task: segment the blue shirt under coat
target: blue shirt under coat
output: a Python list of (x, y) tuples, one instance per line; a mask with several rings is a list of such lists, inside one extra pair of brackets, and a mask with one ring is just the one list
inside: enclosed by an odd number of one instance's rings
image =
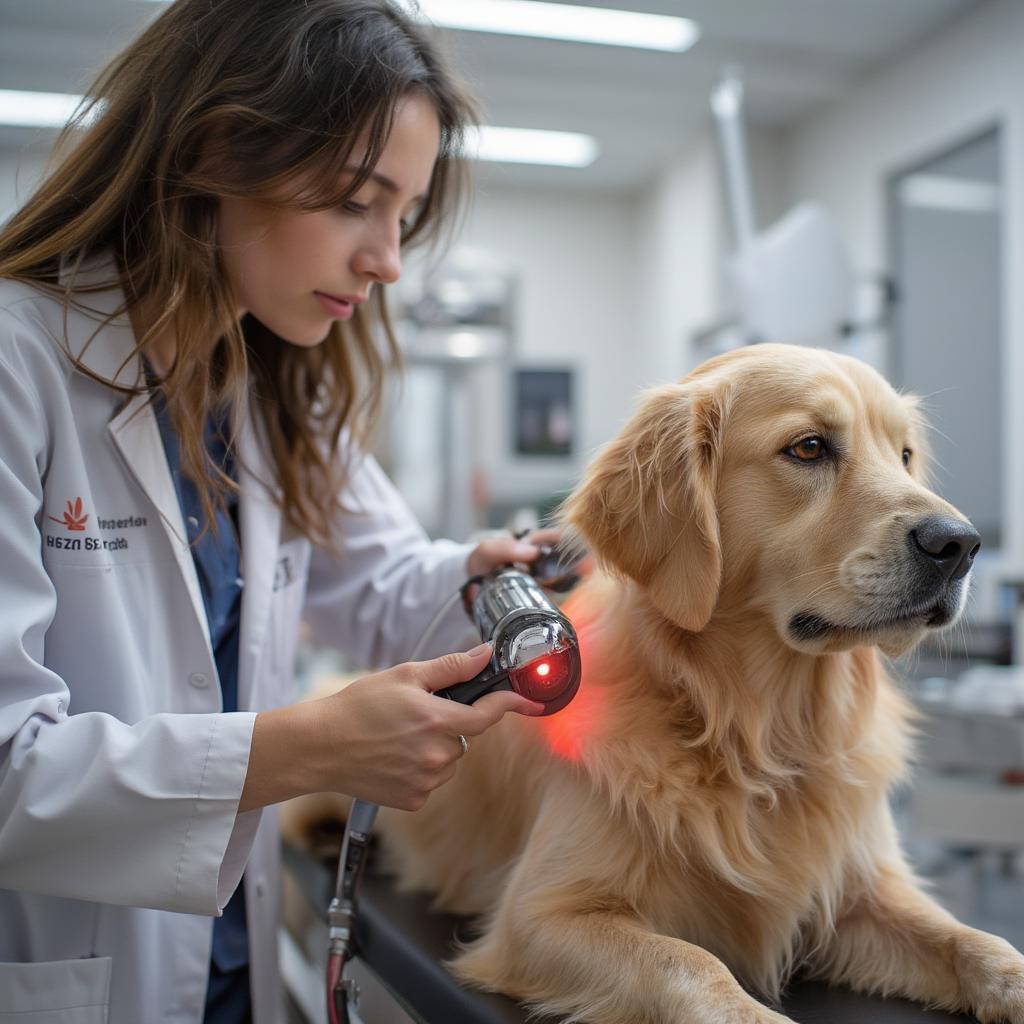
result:
[[(216, 509), (214, 525), (204, 531), (205, 518), (197, 486), (182, 473), (178, 438), (173, 429), (162, 392), (155, 391), (154, 410), (187, 531), (206, 613), (220, 683), (223, 712), (237, 711), (241, 598), (240, 551), (237, 521), (237, 493), (228, 493), (225, 505)], [(247, 967), (249, 959), (244, 885), (240, 883), (220, 916), (214, 920), (210, 979), (204, 1024), (223, 1024), (248, 1020), (251, 1014)], [(210, 416), (205, 432), (205, 442), (212, 461), (232, 480), (237, 479), (233, 456), (226, 443), (227, 417)]]

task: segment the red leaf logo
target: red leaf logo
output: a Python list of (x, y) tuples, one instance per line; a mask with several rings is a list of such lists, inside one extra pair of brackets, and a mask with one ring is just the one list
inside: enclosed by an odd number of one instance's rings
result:
[(82, 515), (83, 506), (81, 497), (76, 497), (75, 501), (68, 500), (66, 509), (62, 518), (47, 516), (53, 521), (61, 524), (69, 531), (85, 531), (89, 514)]

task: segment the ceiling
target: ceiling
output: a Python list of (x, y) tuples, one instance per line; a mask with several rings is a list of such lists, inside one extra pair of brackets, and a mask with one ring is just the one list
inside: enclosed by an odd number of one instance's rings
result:
[[(746, 85), (746, 114), (753, 124), (785, 126), (838, 98), (859, 79), (906, 52), (934, 32), (990, 0), (574, 0), (578, 3), (692, 17), (701, 27), (702, 37), (688, 53), (676, 54), (468, 32), (447, 32), (458, 64), (479, 95), (489, 124), (581, 131), (597, 136), (602, 153), (590, 168), (575, 170), (502, 165), (486, 169), (488, 177), (514, 184), (564, 184), (611, 188), (637, 188), (650, 180), (658, 168), (709, 122), (708, 95), (724, 64), (739, 65)], [(138, 0), (0, 0), (0, 87), (80, 92), (96, 70), (163, 6)], [(39, 132), (0, 127), (0, 147), (40, 145)]]

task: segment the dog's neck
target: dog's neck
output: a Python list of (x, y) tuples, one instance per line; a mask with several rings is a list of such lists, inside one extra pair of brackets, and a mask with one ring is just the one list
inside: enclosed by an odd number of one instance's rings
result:
[[(631, 704), (634, 697), (655, 697), (663, 717), (689, 747), (704, 748), (709, 757), (737, 758), (759, 773), (780, 776), (840, 760), (861, 743), (876, 725), (879, 702), (898, 706), (900, 723), (910, 715), (904, 703), (887, 680), (874, 648), (862, 647), (836, 653), (812, 654), (795, 651), (782, 641), (768, 616), (748, 609), (738, 616), (719, 610), (700, 633), (687, 632), (668, 620), (633, 582), (601, 581), (583, 595), (579, 607), (586, 684), (615, 690), (615, 704)], [(893, 771), (897, 773), (905, 745), (902, 733), (886, 738), (894, 744)], [(617, 729), (617, 716), (609, 720), (609, 729)]]

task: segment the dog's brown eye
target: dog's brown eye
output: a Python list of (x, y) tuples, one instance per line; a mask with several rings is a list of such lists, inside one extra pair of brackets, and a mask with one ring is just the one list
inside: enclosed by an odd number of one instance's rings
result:
[(903, 465), (908, 468), (910, 464), (912, 453), (909, 448), (904, 448), (902, 451), (902, 457)]
[(824, 441), (818, 437), (810, 437), (802, 440), (787, 449), (787, 453), (802, 461), (816, 461), (824, 457), (827, 451)]

